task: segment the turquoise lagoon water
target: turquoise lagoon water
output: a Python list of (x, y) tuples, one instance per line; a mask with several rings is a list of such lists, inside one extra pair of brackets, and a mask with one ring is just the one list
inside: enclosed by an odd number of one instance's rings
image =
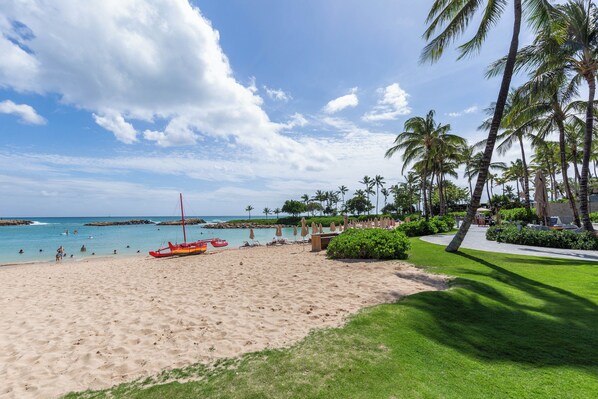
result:
[[(34, 225), (24, 226), (0, 226), (0, 265), (29, 262), (54, 261), (57, 248), (62, 244), (69, 260), (72, 253), (74, 261), (94, 256), (113, 256), (115, 249), (118, 255), (136, 255), (138, 250), (141, 255), (147, 255), (148, 251), (167, 246), (168, 241), (175, 242), (183, 242), (183, 234), (181, 226), (136, 225), (92, 227), (83, 224), (96, 221), (121, 221), (135, 219), (145, 219), (157, 222), (177, 219), (172, 217), (138, 216), (134, 217), (79, 217), (57, 218), (17, 218), (34, 221)], [(208, 229), (200, 225), (186, 226), (187, 241), (219, 237), (230, 242), (228, 248), (235, 248), (243, 244), (243, 241), (249, 241), (249, 229)], [(272, 240), (275, 234), (275, 228), (269, 229), (254, 229), (255, 239), (263, 244)], [(188, 218), (199, 217), (210, 223), (246, 218), (241, 216), (214, 216), (210, 217), (194, 216), (187, 216)], [(295, 239), (292, 228), (284, 228), (283, 237), (291, 240)], [(79, 252), (82, 245), (86, 246), (88, 252)], [(23, 249), (24, 253), (19, 255), (19, 249)], [(79, 234), (72, 234), (76, 229)], [(69, 234), (64, 234), (68, 230)]]

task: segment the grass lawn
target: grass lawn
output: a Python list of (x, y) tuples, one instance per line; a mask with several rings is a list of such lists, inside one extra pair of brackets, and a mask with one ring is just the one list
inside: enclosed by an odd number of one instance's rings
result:
[[(364, 310), (342, 328), (315, 332), (293, 348), (253, 353), (238, 359), (227, 360), (209, 368), (201, 366), (169, 372), (148, 381), (119, 386), (108, 391), (71, 394), (68, 398), (90, 397), (165, 398), (534, 398), (598, 398), (598, 263), (572, 260), (543, 258), (465, 250), (457, 254), (446, 254), (443, 247), (412, 238), (412, 250), (408, 261), (431, 271), (456, 277), (451, 291), (416, 294), (392, 305), (381, 305)], [(181, 381), (190, 376), (200, 381), (159, 383), (177, 378)]]

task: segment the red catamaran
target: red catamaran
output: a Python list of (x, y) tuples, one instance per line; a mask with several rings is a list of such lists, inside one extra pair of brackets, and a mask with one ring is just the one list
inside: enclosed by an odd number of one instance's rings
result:
[(168, 242), (168, 247), (162, 248), (155, 251), (150, 251), (149, 254), (154, 257), (160, 258), (161, 257), (182, 256), (200, 254), (206, 252), (208, 243), (210, 243), (215, 247), (223, 247), (228, 245), (227, 241), (218, 238), (208, 239), (187, 243), (186, 238), (186, 234), (184, 212), (182, 194), (181, 192), (180, 197), (181, 214), (182, 218), (181, 220), (182, 224), (184, 241), (183, 243), (175, 244)]

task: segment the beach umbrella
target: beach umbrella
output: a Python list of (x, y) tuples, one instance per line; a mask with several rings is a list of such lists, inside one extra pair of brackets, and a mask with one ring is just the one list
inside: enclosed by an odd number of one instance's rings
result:
[(308, 235), (308, 230), (306, 224), (306, 222), (304, 216), (301, 220), (301, 235), (303, 239)]
[(377, 227), (382, 227), (379, 225), (379, 221), (378, 218), (374, 218), (374, 227), (379, 228)]
[(323, 227), (321, 223), (320, 223), (318, 227), (319, 233), (322, 234), (323, 232)]
[(534, 181), (535, 188), (535, 192), (534, 197), (536, 210), (539, 218), (544, 221), (544, 225), (547, 225), (548, 209), (548, 197), (545, 179), (541, 171), (538, 171)]
[(315, 222), (312, 222), (311, 226), (312, 234), (313, 236), (313, 234), (317, 234), (317, 228)]
[(297, 227), (295, 224), (293, 227), (293, 234), (295, 238), (294, 238), (296, 242), (296, 237), (298, 233)]
[(336, 231), (336, 227), (334, 222), (333, 221), (330, 225), (330, 230), (331, 232), (335, 232)]
[(277, 225), (276, 230), (275, 236), (276, 235), (278, 237), (282, 237), (283, 233), (282, 232), (282, 225)]
[(343, 230), (346, 231), (348, 227), (349, 223), (348, 222), (348, 216), (346, 215), (344, 215), (343, 226)]
[(252, 240), (254, 240), (255, 236), (254, 233), (253, 228), (250, 228), (249, 238)]

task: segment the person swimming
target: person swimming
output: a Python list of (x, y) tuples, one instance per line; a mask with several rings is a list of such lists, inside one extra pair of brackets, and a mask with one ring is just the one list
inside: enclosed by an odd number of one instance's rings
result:
[(81, 249), (79, 250), (82, 252), (86, 252), (87, 250), (85, 246), (86, 245), (82, 245)]
[(19, 254), (23, 254), (24, 252), (23, 248), (22, 250), (21, 248), (19, 251)]

